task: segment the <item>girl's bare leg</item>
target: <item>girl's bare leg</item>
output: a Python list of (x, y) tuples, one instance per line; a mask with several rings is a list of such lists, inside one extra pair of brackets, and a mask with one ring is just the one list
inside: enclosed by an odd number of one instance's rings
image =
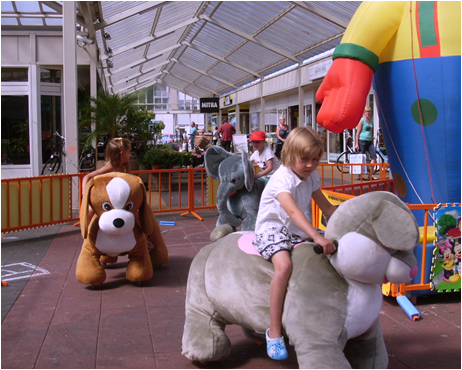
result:
[(281, 251), (274, 255), (271, 260), (274, 266), (275, 271), (270, 286), (270, 323), (269, 334), (270, 338), (278, 338), (282, 337), (282, 316), (283, 306), (287, 288), (288, 281), (292, 271), (292, 263), (289, 251)]

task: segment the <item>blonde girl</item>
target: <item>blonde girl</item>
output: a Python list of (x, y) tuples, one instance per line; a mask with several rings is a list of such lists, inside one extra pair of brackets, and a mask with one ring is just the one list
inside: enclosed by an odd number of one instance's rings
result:
[(292, 270), (291, 252), (296, 244), (308, 239), (321, 246), (325, 254), (333, 253), (335, 249), (333, 241), (325, 238), (320, 233), (318, 229), (314, 228), (304, 214), (312, 198), (328, 218), (337, 208), (329, 202), (320, 190), (321, 181), (316, 171), (317, 166), (324, 151), (324, 145), (322, 141), (311, 128), (299, 127), (291, 130), (282, 149), (281, 166), (272, 176), (263, 191), (256, 223), (255, 237), (253, 242), (256, 248), (264, 258), (272, 262), (274, 266), (274, 274), (270, 286), (270, 328), (266, 331), (267, 351), (270, 358), (277, 360), (282, 360), (288, 357), (282, 332), (282, 312), (287, 286)]

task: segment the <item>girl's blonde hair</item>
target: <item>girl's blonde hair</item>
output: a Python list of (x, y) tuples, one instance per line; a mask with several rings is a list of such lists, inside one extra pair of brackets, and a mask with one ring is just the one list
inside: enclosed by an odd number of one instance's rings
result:
[(284, 143), (281, 155), (281, 163), (287, 167), (291, 167), (295, 160), (299, 159), (306, 155), (321, 157), (324, 152), (324, 143), (320, 137), (315, 132), (311, 127), (297, 127), (291, 130)]
[(106, 162), (110, 163), (114, 167), (118, 167), (122, 165), (121, 153), (124, 151), (130, 151), (131, 147), (131, 141), (125, 138), (115, 138), (110, 140), (107, 144), (105, 155)]
[(365, 106), (364, 113), (369, 112), (371, 112), (371, 108), (367, 106), (366, 108)]

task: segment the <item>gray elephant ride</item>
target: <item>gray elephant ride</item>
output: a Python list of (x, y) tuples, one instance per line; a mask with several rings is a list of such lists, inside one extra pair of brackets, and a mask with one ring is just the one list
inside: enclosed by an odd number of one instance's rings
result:
[[(260, 198), (266, 183), (263, 179), (255, 179), (254, 174), (254, 167), (245, 154), (239, 155), (235, 155), (218, 146), (211, 146), (206, 151), (204, 159), (207, 173), (214, 179), (220, 181), (217, 194), (217, 208), (220, 214), (219, 215), (216, 226), (225, 225), (229, 225), (229, 232), (236, 231), (236, 228), (240, 226), (241, 231), (254, 231), (259, 206)], [(219, 239), (222, 235), (218, 235), (215, 239)]]

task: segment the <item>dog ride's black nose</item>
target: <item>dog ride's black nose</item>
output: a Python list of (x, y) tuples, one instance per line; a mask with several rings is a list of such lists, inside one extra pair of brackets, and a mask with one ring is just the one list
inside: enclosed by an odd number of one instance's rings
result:
[(120, 228), (124, 226), (124, 222), (125, 223), (123, 219), (119, 218), (115, 219), (114, 218), (113, 224), (116, 228)]

